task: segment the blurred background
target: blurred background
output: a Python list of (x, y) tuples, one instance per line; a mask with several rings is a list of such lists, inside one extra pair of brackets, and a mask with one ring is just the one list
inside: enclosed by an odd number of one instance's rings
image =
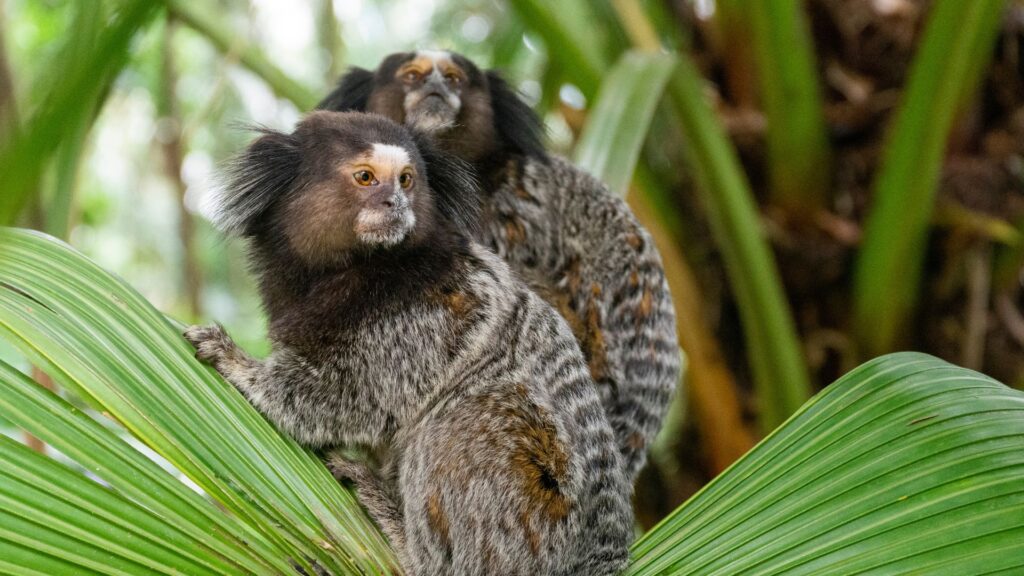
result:
[[(244, 262), (244, 245), (224, 239), (207, 221), (205, 204), (221, 163), (251, 139), (243, 127), (255, 123), (286, 130), (326, 94), (349, 65), (374, 68), (388, 53), (423, 48), (455, 49), (485, 67), (498, 67), (545, 120), (551, 150), (579, 159), (582, 135), (607, 122), (606, 140), (639, 132), (635, 155), (614, 156), (600, 175), (630, 183), (628, 200), (659, 243), (675, 297), (689, 373), (668, 425), (636, 492), (641, 524), (650, 526), (719, 472), (816, 392), (868, 358), (903, 348), (926, 352), (1024, 387), (1024, 3), (1018, 0), (619, 0), (546, 2), (530, 0), (207, 0), (0, 0), (0, 223), (34, 228), (64, 239), (138, 290), (159, 309), (185, 322), (218, 320), (254, 354), (266, 353), (264, 320)], [(30, 372), (31, 367), (0, 342), (0, 356)], [(659, 55), (658, 73), (646, 74), (641, 54)], [(646, 97), (653, 109), (631, 117), (631, 106)]]

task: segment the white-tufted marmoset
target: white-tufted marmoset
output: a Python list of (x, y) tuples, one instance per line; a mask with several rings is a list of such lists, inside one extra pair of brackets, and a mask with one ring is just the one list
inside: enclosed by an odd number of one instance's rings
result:
[(503, 261), (471, 240), (476, 192), (468, 169), (396, 123), (375, 114), (322, 112), (310, 113), (290, 135), (266, 130), (235, 162), (220, 200), (222, 226), (250, 240), (250, 256), (268, 318), (272, 353), (263, 361), (248, 356), (218, 326), (192, 327), (185, 333), (200, 359), (210, 363), (283, 433), (316, 450), (362, 445), (378, 455), (379, 467), (336, 459), (334, 473), (354, 480), (360, 500), (391, 540), (408, 575), (600, 575), (617, 573), (626, 565), (633, 527), (629, 488), (609, 424), (580, 349), (565, 321), (512, 273)]
[(631, 482), (645, 463), (647, 451), (659, 430), (681, 372), (674, 310), (659, 255), (650, 236), (639, 224), (624, 201), (612, 195), (601, 182), (558, 157), (548, 155), (542, 144), (542, 122), (495, 71), (484, 72), (460, 54), (436, 51), (421, 51), (388, 55), (374, 72), (354, 67), (317, 107), (328, 110), (360, 110), (378, 113), (409, 126), (430, 132), (442, 149), (472, 164), (483, 184), (479, 198), (483, 219), (478, 239), (496, 252), (567, 319), (586, 357), (613, 429)]

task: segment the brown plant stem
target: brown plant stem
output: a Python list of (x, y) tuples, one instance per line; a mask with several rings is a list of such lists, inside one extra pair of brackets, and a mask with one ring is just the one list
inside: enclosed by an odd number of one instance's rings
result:
[(168, 18), (164, 32), (161, 68), (161, 93), (158, 98), (158, 113), (165, 128), (159, 136), (167, 179), (175, 189), (178, 199), (178, 229), (183, 261), (183, 280), (188, 311), (192, 318), (198, 318), (201, 313), (201, 297), (202, 275), (196, 254), (195, 241), (195, 222), (185, 203), (187, 187), (181, 176), (184, 154), (182, 136), (182, 119), (174, 92), (177, 78), (174, 58), (173, 39), (177, 24), (173, 18)]
[(964, 338), (961, 362), (964, 367), (981, 371), (983, 364), (990, 306), (992, 249), (990, 244), (983, 243), (969, 250), (966, 257), (967, 275), (967, 300)]

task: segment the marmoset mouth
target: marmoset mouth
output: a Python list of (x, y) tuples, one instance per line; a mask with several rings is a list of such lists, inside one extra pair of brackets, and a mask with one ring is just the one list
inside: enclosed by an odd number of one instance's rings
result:
[(415, 224), (415, 216), (412, 210), (407, 207), (390, 210), (371, 210), (365, 209), (360, 212), (356, 220), (355, 231), (362, 241), (369, 244), (393, 245), (402, 241)]
[(450, 116), (454, 114), (455, 110), (442, 95), (436, 94), (431, 94), (422, 98), (414, 107), (416, 111), (421, 114), (429, 114), (443, 116)]
[(452, 128), (455, 124), (455, 111), (445, 103), (441, 102), (422, 102), (408, 113), (407, 122), (417, 129), (432, 132)]
[(360, 214), (357, 221), (357, 228), (362, 229), (374, 229), (391, 227), (402, 223), (409, 211), (406, 207), (392, 210), (363, 210)]

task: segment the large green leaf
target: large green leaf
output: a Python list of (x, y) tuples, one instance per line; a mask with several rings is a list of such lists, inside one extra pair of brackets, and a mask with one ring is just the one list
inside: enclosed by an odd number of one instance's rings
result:
[(102, 408), (273, 545), (280, 556), (294, 559), (315, 558), (338, 573), (383, 573), (395, 564), (388, 547), (350, 495), (344, 491), (315, 458), (278, 433), (226, 382), (194, 359), (191, 348), (163, 316), (123, 282), (100, 269), (66, 245), (43, 235), (22, 230), (0, 229), (0, 333), (63, 385)]
[(922, 354), (902, 353), (872, 361), (848, 374), (805, 405), (796, 415), (634, 545), (634, 563), (627, 574), (842, 574), (869, 573), (965, 574), (1020, 573), (1024, 568), (1024, 395), (987, 377)]
[(1006, 0), (940, 0), (934, 3), (919, 49), (913, 61), (902, 105), (895, 118), (875, 181), (871, 210), (866, 221), (863, 244), (856, 263), (854, 279), (854, 330), (863, 355), (868, 357), (890, 351), (896, 347), (914, 308), (925, 260), (927, 236), (947, 142), (956, 114), (973, 91), (994, 47)]
[[(195, 547), (201, 557), (221, 556), (232, 561), (249, 573), (270, 574), (288, 569), (288, 564), (263, 537), (215, 509), (199, 495), (171, 476), (149, 459), (121, 440), (113, 433), (52, 392), (39, 385), (23, 374), (0, 361), (0, 413), (14, 424), (46, 442), (125, 495), (144, 506), (162, 519), (202, 543)], [(136, 519), (137, 514), (128, 514), (126, 518), (141, 523), (148, 518)]]
[(602, 179), (609, 189), (621, 197), (626, 194), (656, 108), (677, 61), (676, 57), (670, 54), (648, 53), (630, 51), (622, 55), (602, 82), (598, 96), (574, 151), (574, 161), (580, 166)]
[[(4, 436), (0, 436), (0, 538), (0, 568), (6, 563), (13, 569), (4, 573), (25, 574), (27, 569), (50, 575), (92, 573), (127, 575), (154, 574), (182, 574), (209, 575), (246, 573), (209, 551), (201, 535), (187, 534), (177, 526), (60, 464)], [(64, 561), (54, 566), (50, 560)]]

